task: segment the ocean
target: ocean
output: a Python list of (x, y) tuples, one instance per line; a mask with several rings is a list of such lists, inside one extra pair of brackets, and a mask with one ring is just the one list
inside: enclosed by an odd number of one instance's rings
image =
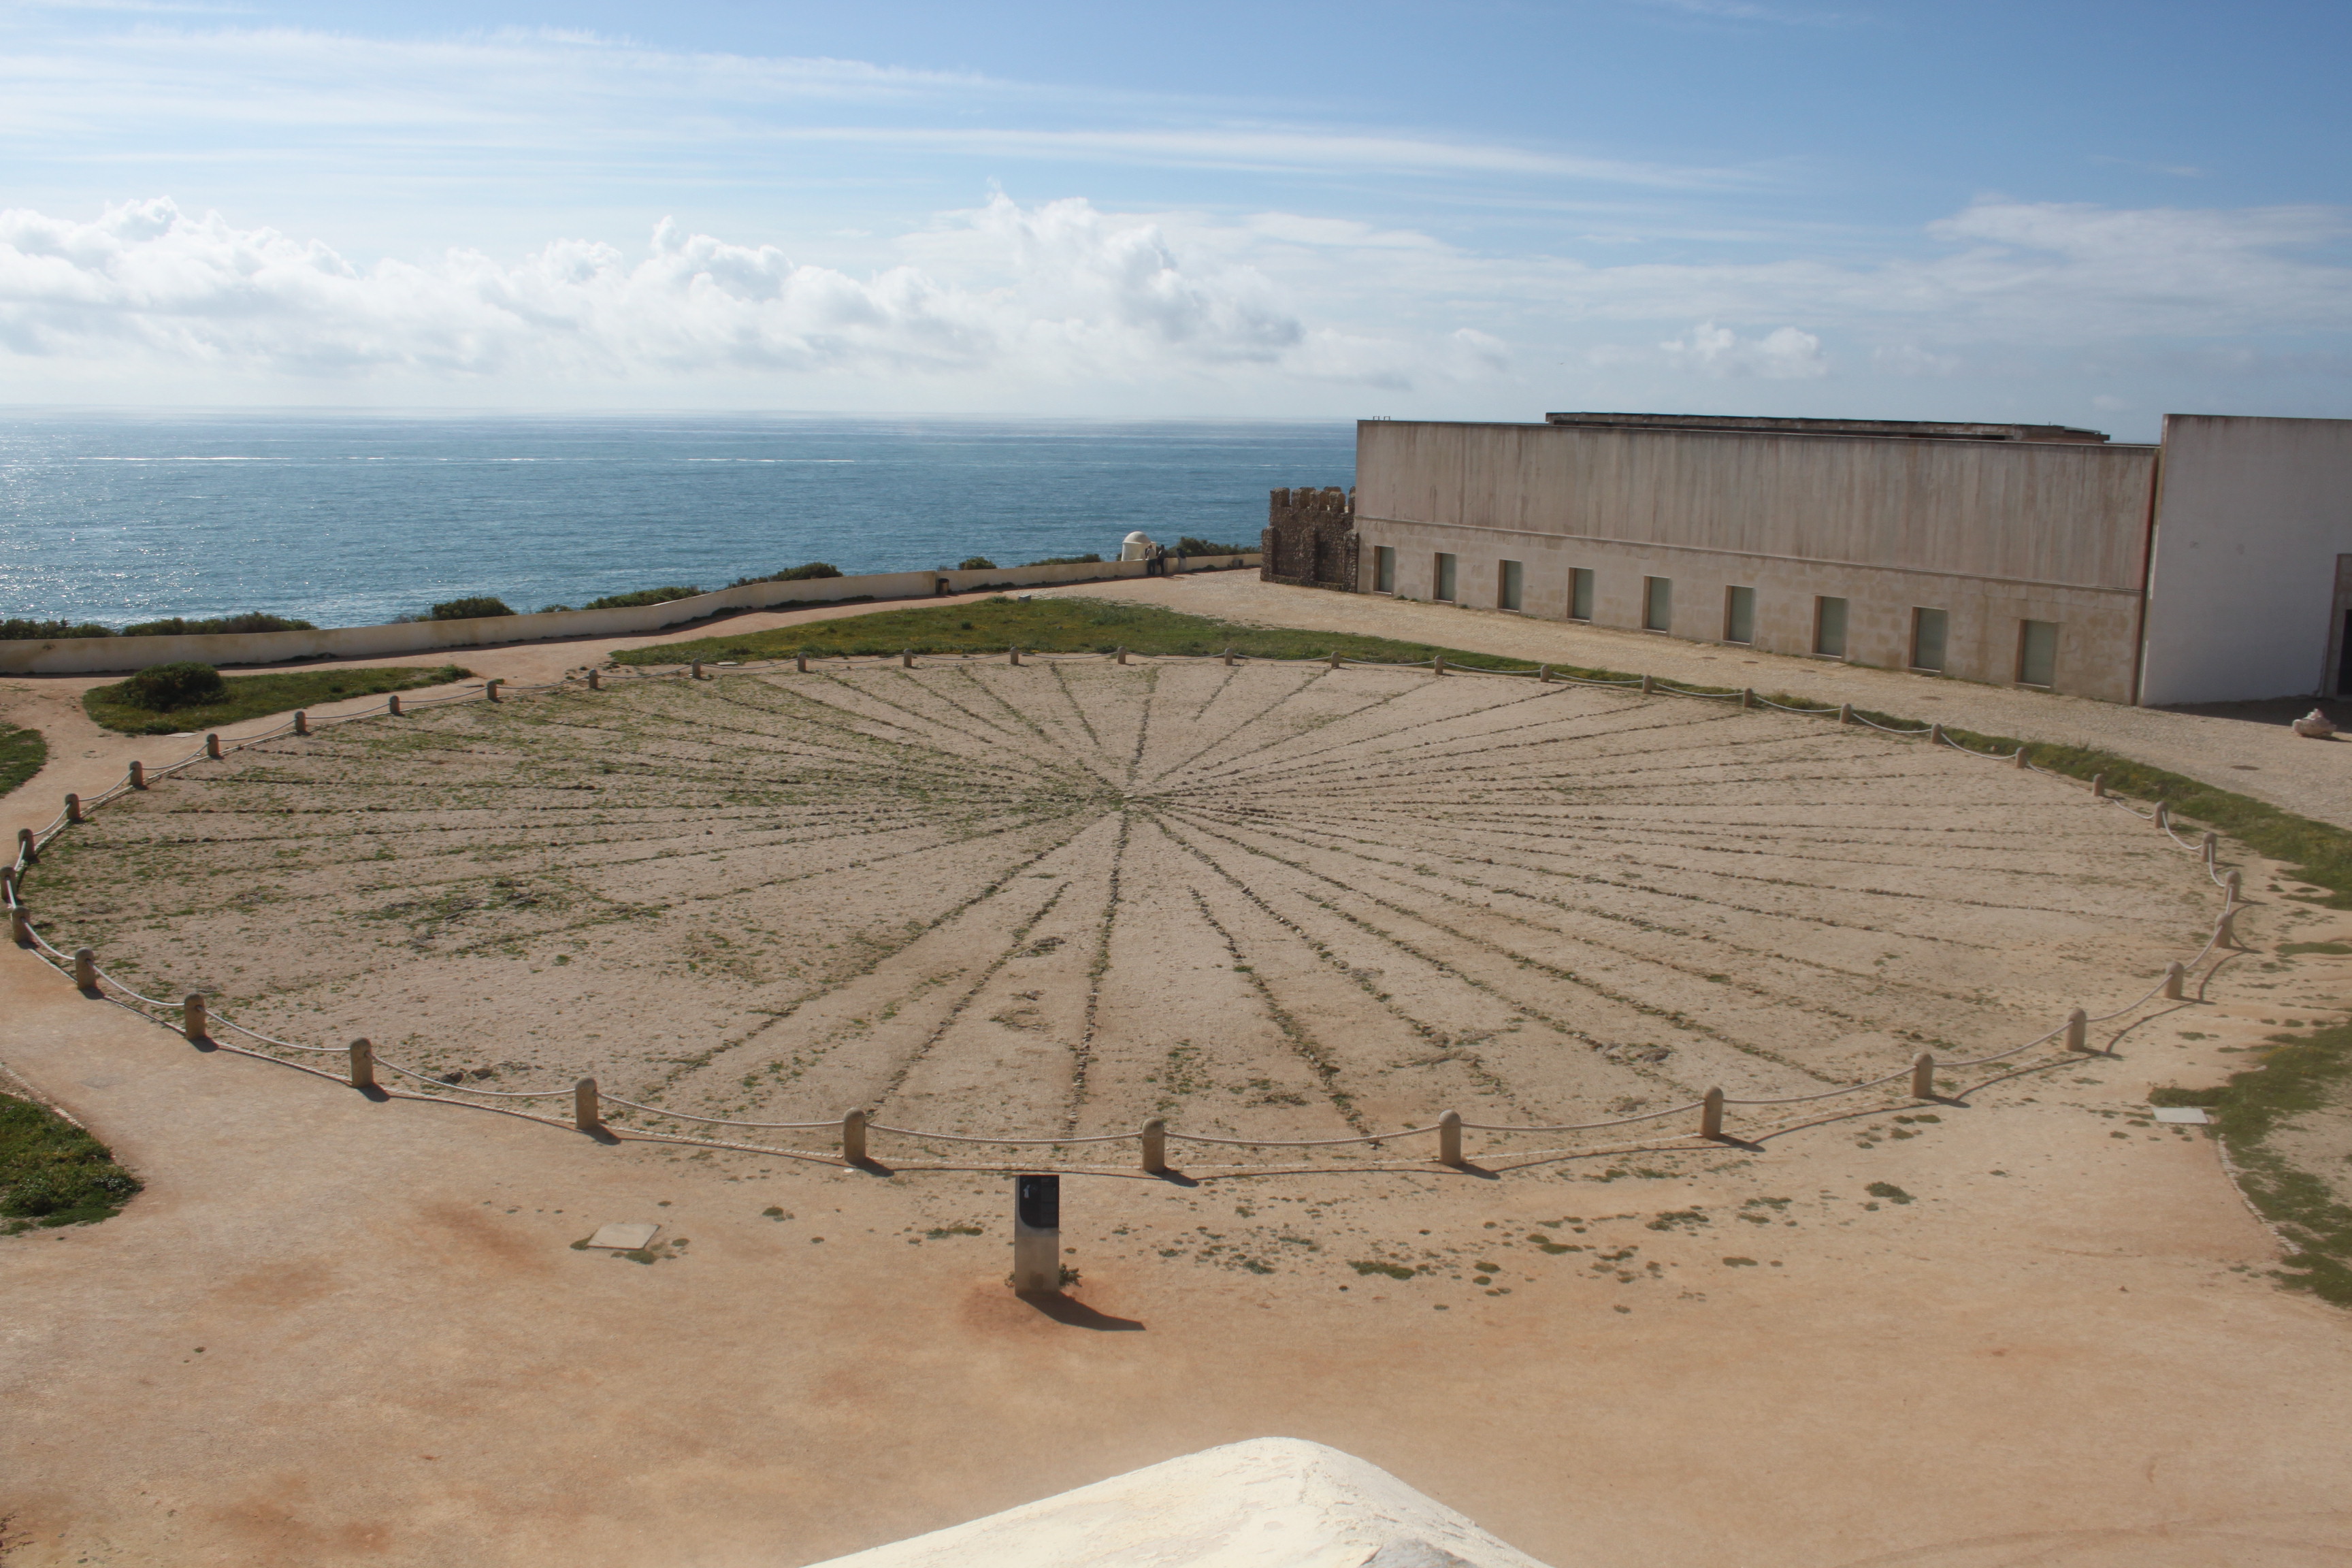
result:
[(852, 573), (948, 567), (976, 554), (1001, 565), (1092, 552), (1113, 557), (1128, 531), (1255, 545), (1270, 488), (1352, 484), (1354, 428), (1347, 423), (1108, 422), (769, 416), (470, 416), (242, 412), (218, 415), (0, 414), (0, 616), (107, 623), (263, 611), (332, 626), (380, 623), (460, 595), (494, 595), (520, 612), (671, 584), (709, 589), (816, 560)]

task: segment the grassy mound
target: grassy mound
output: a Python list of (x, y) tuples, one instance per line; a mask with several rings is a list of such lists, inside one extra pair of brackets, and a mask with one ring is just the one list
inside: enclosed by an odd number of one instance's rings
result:
[(145, 668), (120, 685), (123, 702), (157, 713), (216, 704), (226, 700), (229, 690), (216, 668), (207, 664), (184, 661)]
[(94, 1222), (111, 1216), (141, 1189), (142, 1183), (116, 1164), (110, 1151), (91, 1134), (41, 1106), (21, 1099), (0, 1094), (0, 1234), (15, 1234), (38, 1226), (47, 1227)]
[(46, 762), (46, 743), (39, 731), (0, 723), (0, 795), (23, 784), (39, 771)]
[(132, 685), (138, 679), (91, 689), (82, 698), (86, 713), (103, 728), (131, 734), (159, 734), (205, 731), (249, 719), (361, 697), (444, 684), (468, 677), (470, 670), (452, 665), (430, 668), (333, 668), (222, 678), (226, 695), (221, 700), (158, 711), (142, 704)]

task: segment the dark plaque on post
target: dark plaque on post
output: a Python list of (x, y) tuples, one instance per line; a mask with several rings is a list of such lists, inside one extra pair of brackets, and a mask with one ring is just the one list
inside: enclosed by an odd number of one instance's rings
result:
[(1022, 1226), (1034, 1230), (1057, 1232), (1059, 1228), (1059, 1176), (1055, 1174), (1026, 1174), (1016, 1177), (1016, 1213)]

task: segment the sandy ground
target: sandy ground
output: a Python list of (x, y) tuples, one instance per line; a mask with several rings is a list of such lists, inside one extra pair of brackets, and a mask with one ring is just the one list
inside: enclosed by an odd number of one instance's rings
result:
[[(1924, 1108), (1890, 1100), (1733, 1145), (1423, 1172), (1066, 1180), (1064, 1237), (1085, 1281), (1065, 1304), (1005, 1292), (1007, 1182), (990, 1173), (874, 1173), (588, 1137), (478, 1110), (368, 1098), (285, 1067), (196, 1048), (15, 951), (0, 955), (7, 1063), (108, 1139), (150, 1187), (105, 1225), (0, 1240), (0, 1542), (17, 1563), (801, 1563), (930, 1529), (1212, 1444), (1270, 1433), (1318, 1439), (1370, 1459), (1542, 1559), (1563, 1564), (2329, 1564), (2352, 1559), (2345, 1315), (2271, 1285), (2276, 1246), (2231, 1189), (2204, 1135), (2148, 1123), (2149, 1085), (2209, 1082), (2277, 1027), (2339, 1016), (2347, 960), (2274, 955), (2279, 942), (2345, 937), (2352, 920), (2295, 905), (2274, 867), (2250, 867), (2249, 953), (2226, 960), (2193, 1000), (2101, 1032), (2113, 1055), (2046, 1063)], [(1132, 993), (1133, 1028), (1192, 1015), (1304, 1069), (1276, 1011), (1341, 1048), (1398, 1017), (1314, 951), (1345, 931), (1391, 955), (1458, 931), (1396, 999), (1463, 1035), (1507, 986), (1513, 1018), (1608, 1008), (1526, 958), (1650, 1003), (1719, 991), (1679, 954), (1743, 942), (1766, 995), (1623, 1016), (1605, 1039), (1668, 1048), (1655, 1062), (1580, 1052), (1592, 1081), (1555, 1082), (1506, 1025), (1468, 1047), (1528, 1109), (1649, 1093), (1743, 1067), (1778, 1082), (1884, 1050), (1805, 1057), (1785, 966), (1864, 956), (1786, 932), (1897, 868), (1928, 899), (2032, 884), (2033, 896), (1876, 924), (1896, 974), (1827, 993), (1878, 1034), (1916, 1005), (1955, 1039), (1997, 1033), (2084, 985), (2090, 939), (2141, 972), (2183, 920), (2162, 902), (2189, 860), (2058, 784), (1894, 743), (1669, 703), (1654, 716), (1763, 761), (1622, 798), (1563, 792), (1541, 811), (1585, 813), (1581, 858), (1484, 866), (1459, 798), (1420, 797), (1369, 845), (1338, 846), (1328, 798), (1353, 806), (1398, 776), (1326, 764), (1182, 810), (1095, 773), (1014, 784), (1055, 748), (925, 742), (930, 766), (982, 770), (1009, 839), (1070, 827), (1064, 900), (1106, 898), (1086, 837), (1128, 823), (1141, 931), (1199, 944), (1199, 892), (1240, 950)], [(705, 755), (660, 752), (672, 834), (699, 816), (711, 844), (597, 872), (597, 827), (517, 835), (521, 811), (593, 776), (593, 736), (561, 768), (499, 756), (470, 706), (412, 726), (384, 767), (457, 769), (471, 820), (421, 831), (521, 852), (453, 869), (469, 885), (563, 874), (665, 899), (746, 858), (771, 878), (814, 848), (754, 828), (795, 807), (742, 758), (774, 755), (774, 709)], [(106, 851), (158, 871), (137, 908), (80, 910), (163, 975), (242, 953), (208, 929), (354, 899), (370, 861), (278, 829), (240, 910), (197, 833), (153, 834), (190, 800), (228, 798), (238, 763), (146, 796)], [(290, 1016), (357, 1005), (299, 966), (356, 951), (391, 965), (473, 963), (485, 986), (437, 985), (478, 1029), (507, 986), (628, 965), (571, 952), (519, 904), (520, 954), (412, 919), (289, 921), (248, 982)], [(1738, 878), (1655, 827), (1727, 806), (1796, 867), (1765, 914), (1729, 907)], [(1037, 989), (1048, 1029), (981, 994), (950, 1056), (975, 1077), (929, 1103), (977, 1104), (1024, 1039), (1070, 1027), (1068, 976)], [(831, 699), (853, 732), (832, 798), (862, 801), (917, 767), (858, 687)], [(1320, 1073), (1268, 1083), (1306, 1101), (1251, 1104), (1250, 1081), (1221, 1065), (1189, 1099), (1202, 1116), (1345, 1119)], [(974, 839), (949, 842), (935, 797), (926, 828), (857, 824), (865, 837), (942, 836), (897, 896), (931, 909), (986, 870)], [(357, 727), (250, 785), (352, 812)], [(1519, 774), (1490, 757), (1465, 783), (1559, 778), (1541, 748), (1596, 747), (1646, 710), (1580, 700)], [(684, 944), (656, 948), (645, 996), (690, 1006), (807, 980), (707, 967), (668, 992)], [(37, 788), (96, 793), (143, 743), (71, 735)], [(726, 680), (635, 699), (634, 744), (688, 711), (774, 685)], [(1686, 931), (1601, 930), (1591, 911), (1707, 889)], [(651, 1263), (574, 1249), (597, 1223), (662, 1222)], [(1505, 716), (1449, 683), (1434, 739), (1495, 735)], [(1475, 1088), (1460, 1056), (1388, 1092), (1402, 1110)], [(1945, 924), (2009, 931), (1991, 956), (1918, 956)], [(1309, 734), (1173, 767), (1276, 769)], [(1119, 1123), (1163, 1090), (1127, 1082), (1078, 1110)], [(1889, 824), (1926, 819), (1947, 832), (1930, 856), (1888, 854)], [(697, 1073), (671, 1091), (717, 1103), (770, 1088)], [(1824, 816), (1871, 856), (1843, 873), (1815, 840)], [(1431, 834), (1437, 879), (1372, 860)], [(887, 1064), (905, 1039), (872, 1030), (842, 1059)], [(500, 710), (517, 726), (562, 722), (569, 700)], [(816, 959), (800, 925), (778, 921), (776, 952)], [(1573, 884), (1587, 909), (1523, 902)], [(67, 695), (46, 681), (9, 716)]]

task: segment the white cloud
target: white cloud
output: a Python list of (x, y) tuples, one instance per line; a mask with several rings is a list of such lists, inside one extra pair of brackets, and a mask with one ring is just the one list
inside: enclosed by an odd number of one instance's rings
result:
[(1717, 378), (1751, 376), (1774, 380), (1810, 379), (1828, 374), (1829, 364), (1822, 354), (1820, 338), (1790, 326), (1782, 326), (1759, 338), (1742, 339), (1733, 331), (1708, 321), (1693, 327), (1685, 335), (1658, 345), (1669, 363), (1681, 370)]
[(358, 380), (383, 374), (532, 384), (715, 374), (866, 378), (1002, 375), (1027, 383), (1133, 382), (1250, 371), (1383, 385), (1491, 374), (1504, 352), (1495, 338), (1468, 330), (1418, 344), (1397, 336), (1312, 331), (1278, 286), (1243, 262), (1183, 257), (1157, 224), (1106, 215), (1081, 199), (1024, 206), (1002, 195), (906, 242), (911, 260), (861, 277), (662, 223), (641, 258), (596, 242), (560, 240), (510, 263), (460, 250), (425, 263), (389, 260), (361, 268), (321, 243), (183, 213), (167, 198), (123, 205), (86, 224), (18, 209), (0, 213), (0, 348), (26, 358), (197, 365), (224, 374)]

